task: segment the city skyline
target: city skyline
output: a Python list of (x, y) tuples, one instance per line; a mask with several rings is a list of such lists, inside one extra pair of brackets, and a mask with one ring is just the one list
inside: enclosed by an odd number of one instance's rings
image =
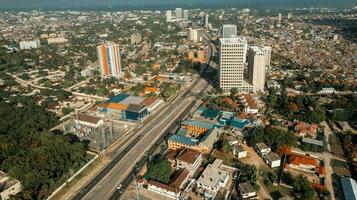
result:
[(322, 7), (346, 7), (355, 6), (356, 2), (352, 0), (341, 0), (337, 1), (329, 0), (310, 0), (294, 1), (272, 0), (268, 2), (264, 0), (225, 0), (221, 1), (211, 0), (206, 1), (204, 0), (195, 0), (191, 1), (187, 0), (177, 1), (172, 1), (168, 2), (163, 0), (153, 0), (149, 1), (139, 0), (134, 0), (129, 2), (124, 0), (106, 0), (102, 1), (88, 0), (79, 0), (71, 1), (67, 0), (51, 1), (51, 2), (44, 0), (26, 0), (26, 4), (24, 0), (2, 0), (0, 10), (5, 10), (38, 9), (84, 9), (82, 10), (113, 9), (123, 10), (146, 9), (150, 10), (154, 9), (163, 10), (178, 7), (183, 7), (184, 9), (203, 8), (225, 8), (236, 7), (240, 8), (244, 7), (255, 8), (299, 8)]

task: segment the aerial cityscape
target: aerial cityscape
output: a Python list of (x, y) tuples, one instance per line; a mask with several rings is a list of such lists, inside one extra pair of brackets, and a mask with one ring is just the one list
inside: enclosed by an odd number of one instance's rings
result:
[(135, 0), (131, 2), (108, 0), (101, 3), (91, 0), (65, 1), (49, 3), (42, 0), (13, 0), (0, 3), (0, 200), (26, 199), (65, 200), (176, 200), (254, 200), (357, 200), (357, 2), (346, 0), (325, 2), (313, 0), (300, 2), (272, 0), (270, 4), (263, 1), (195, 0), (169, 3), (161, 0)]

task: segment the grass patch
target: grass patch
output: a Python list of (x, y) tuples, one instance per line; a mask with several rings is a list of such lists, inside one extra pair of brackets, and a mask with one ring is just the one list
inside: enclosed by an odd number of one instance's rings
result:
[(217, 159), (219, 159), (223, 160), (223, 164), (230, 166), (234, 166), (234, 163), (238, 161), (235, 157), (235, 156), (230, 153), (227, 153), (219, 151), (215, 149), (214, 149), (211, 154), (211, 156)]

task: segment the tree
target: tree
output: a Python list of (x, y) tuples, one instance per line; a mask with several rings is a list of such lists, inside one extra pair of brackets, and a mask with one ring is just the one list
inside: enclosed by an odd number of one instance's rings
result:
[(296, 177), (293, 183), (293, 188), (292, 192), (294, 199), (299, 200), (314, 200), (316, 197), (316, 193), (310, 184), (306, 177), (300, 174), (300, 175)]
[(168, 160), (162, 159), (164, 160), (160, 160), (148, 167), (148, 174), (150, 178), (151, 179), (164, 183), (168, 183), (170, 180), (170, 176), (172, 171), (170, 162)]
[(230, 93), (232, 97), (236, 96), (237, 92), (238, 92), (237, 88), (231, 88)]

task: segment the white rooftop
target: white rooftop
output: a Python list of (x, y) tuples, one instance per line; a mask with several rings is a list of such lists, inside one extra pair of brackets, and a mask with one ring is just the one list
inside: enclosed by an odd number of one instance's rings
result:
[(222, 45), (227, 44), (246, 44), (247, 42), (245, 38), (240, 36), (236, 37), (238, 38), (220, 38), (220, 41)]
[(224, 181), (228, 175), (228, 172), (222, 170), (220, 167), (221, 166), (223, 161), (219, 159), (216, 159), (213, 164), (209, 164), (200, 177), (199, 176), (198, 182), (207, 186), (214, 188), (218, 188), (220, 187), (219, 183)]

